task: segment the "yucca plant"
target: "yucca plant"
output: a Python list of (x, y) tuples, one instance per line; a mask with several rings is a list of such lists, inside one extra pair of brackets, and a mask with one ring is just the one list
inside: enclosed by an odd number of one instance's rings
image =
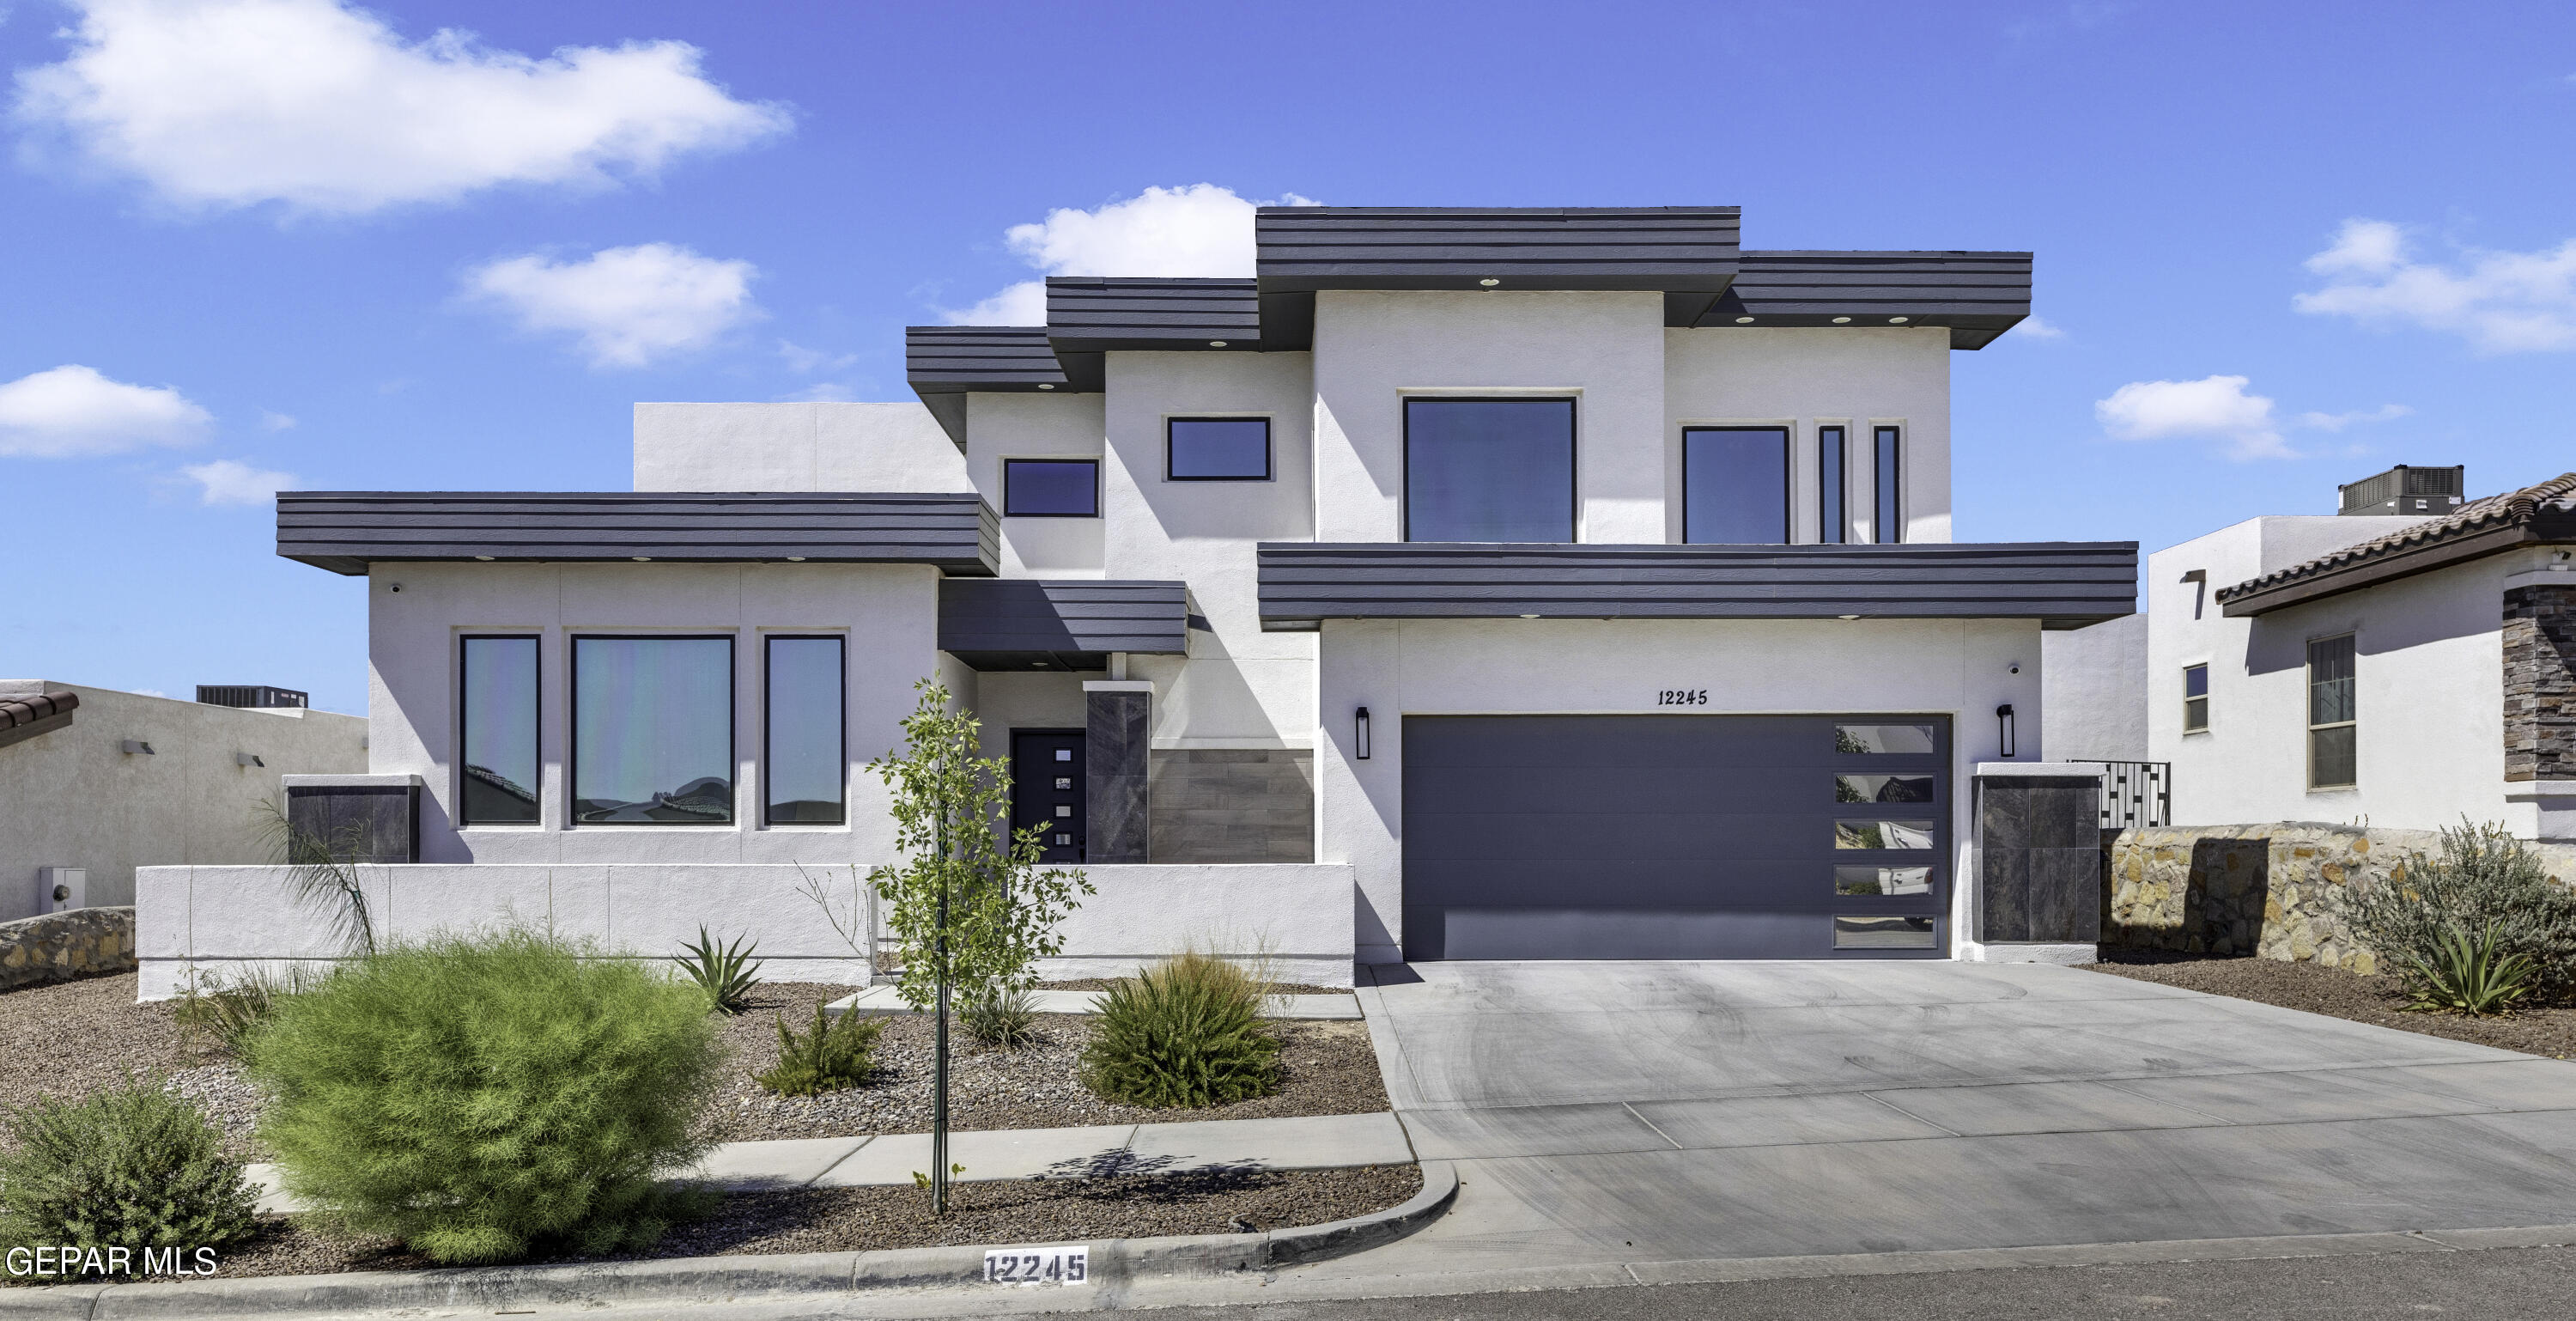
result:
[(967, 1031), (986, 1045), (1010, 1049), (1026, 1044), (1033, 1038), (1037, 1016), (1033, 994), (1025, 988), (1012, 986), (987, 986), (966, 990), (959, 997), (960, 1018)]
[(682, 946), (687, 953), (672, 958), (705, 993), (716, 1011), (737, 1016), (749, 1009), (748, 994), (760, 981), (757, 975), (761, 962), (753, 958), (757, 947), (744, 948), (744, 937), (738, 937), (729, 945), (718, 947), (702, 924), (697, 942)]
[(811, 1096), (864, 1084), (875, 1072), (872, 1052), (883, 1029), (882, 1021), (847, 1010), (836, 1019), (827, 1016), (824, 1005), (816, 1003), (812, 1028), (802, 1034), (786, 1026), (782, 1015), (776, 1019), (781, 1052), (778, 1065), (753, 1077), (765, 1089), (782, 1095)]
[(227, 1055), (241, 1056), (253, 1032), (268, 1020), (282, 999), (309, 991), (321, 983), (324, 975), (298, 963), (282, 975), (256, 970), (231, 983), (207, 985), (192, 977), (173, 1009), (174, 1020), (191, 1041), (208, 1042)]
[(2505, 951), (2492, 922), (2473, 937), (2455, 927), (2442, 935), (2430, 956), (2412, 959), (2413, 982), (2410, 1009), (2478, 1016), (2506, 1015), (2532, 991), (2538, 965), (2527, 955)]
[(1204, 953), (1186, 952), (1115, 983), (1101, 1002), (1099, 1021), (1081, 1064), (1084, 1083), (1105, 1099), (1149, 1107), (1204, 1107), (1266, 1095), (1277, 1087), (1279, 1042), (1260, 1019), (1268, 986), (1236, 964)]

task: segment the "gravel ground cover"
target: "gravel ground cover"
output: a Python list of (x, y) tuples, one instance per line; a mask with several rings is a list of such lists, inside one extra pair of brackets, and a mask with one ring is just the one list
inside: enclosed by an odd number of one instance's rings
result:
[[(1111, 988), (1112, 979), (1089, 978), (1039, 982), (1035, 989), (1067, 991), (1105, 991)], [(1353, 987), (1334, 987), (1310, 984), (1274, 983), (1272, 989), (1274, 994), (1352, 994)]]
[(2252, 957), (2208, 957), (2148, 951), (2105, 950), (2107, 961), (2087, 966), (2092, 971), (2244, 999), (2450, 1039), (2560, 1059), (2576, 1056), (2576, 1008), (2557, 1006), (2528, 1008), (2506, 1018), (2472, 1018), (2450, 1014), (2406, 1011), (2402, 980), (2390, 973), (2364, 977), (2345, 970)]

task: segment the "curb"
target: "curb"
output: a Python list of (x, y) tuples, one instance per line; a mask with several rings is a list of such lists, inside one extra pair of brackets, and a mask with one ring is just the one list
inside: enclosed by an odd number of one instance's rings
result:
[[(571, 1305), (720, 1303), (764, 1295), (813, 1295), (980, 1284), (984, 1270), (983, 1245), (756, 1257), (704, 1257), (578, 1266), (491, 1267), (258, 1278), (200, 1283), (80, 1284), (34, 1288), (0, 1288), (0, 1318), (66, 1318), (81, 1321), (185, 1321), (190, 1318), (331, 1314), (441, 1308), (486, 1311)], [(1226, 1276), (1350, 1255), (1403, 1238), (1445, 1213), (1455, 1199), (1459, 1182), (1450, 1162), (1424, 1161), (1422, 1191), (1398, 1207), (1337, 1222), (1261, 1233), (1090, 1241), (1090, 1279), (1102, 1284), (1127, 1284), (1154, 1278)]]

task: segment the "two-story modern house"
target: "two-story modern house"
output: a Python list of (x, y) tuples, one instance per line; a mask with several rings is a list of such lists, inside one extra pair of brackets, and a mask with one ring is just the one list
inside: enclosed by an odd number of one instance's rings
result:
[(1263, 209), (1252, 279), (1050, 279), (1047, 326), (913, 328), (907, 357), (918, 404), (639, 404), (633, 493), (282, 494), (279, 553), (370, 581), (375, 771), (416, 780), (423, 863), (654, 869), (660, 927), (689, 931), (693, 897), (725, 893), (727, 869), (886, 861), (883, 789), (862, 765), (894, 744), (916, 680), (935, 676), (983, 719), (989, 752), (1013, 765), (1016, 823), (1043, 826), (1053, 859), (1084, 863), (1102, 891), (1067, 955), (1150, 956), (1108, 947), (1168, 913), (1287, 938), (1305, 977), (1346, 980), (1352, 959), (1940, 957), (1962, 951), (1975, 767), (2039, 758), (2040, 635), (2134, 609), (2135, 545), (1952, 541), (1950, 373), (1954, 352), (1983, 348), (2028, 313), (2029, 253), (1745, 251), (1736, 207), (1613, 209)]

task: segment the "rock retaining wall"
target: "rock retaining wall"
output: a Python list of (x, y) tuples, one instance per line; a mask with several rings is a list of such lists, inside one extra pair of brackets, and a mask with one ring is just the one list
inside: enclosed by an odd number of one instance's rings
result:
[(135, 908), (125, 906), (81, 908), (0, 923), (0, 990), (97, 974), (131, 971), (136, 969)]

